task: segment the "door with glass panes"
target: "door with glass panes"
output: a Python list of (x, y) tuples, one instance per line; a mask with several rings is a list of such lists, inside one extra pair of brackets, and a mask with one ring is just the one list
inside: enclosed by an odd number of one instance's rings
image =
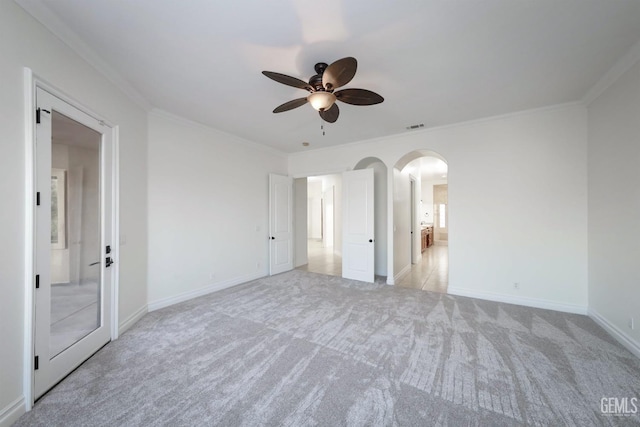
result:
[(36, 89), (37, 116), (36, 133), (35, 268), (36, 272), (34, 360), (35, 399), (42, 395), (111, 339), (111, 295), (113, 291), (112, 262), (113, 199), (113, 164), (112, 129), (88, 114), (41, 88)]

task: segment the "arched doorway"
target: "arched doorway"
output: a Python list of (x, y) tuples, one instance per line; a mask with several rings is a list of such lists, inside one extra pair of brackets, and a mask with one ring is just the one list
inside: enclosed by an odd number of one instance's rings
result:
[(448, 164), (440, 154), (427, 150), (416, 150), (407, 154), (397, 161), (393, 169), (394, 183), (393, 187), (394, 231), (393, 237), (395, 284), (399, 286), (446, 293), (448, 286), (448, 235), (449, 231), (448, 176)]

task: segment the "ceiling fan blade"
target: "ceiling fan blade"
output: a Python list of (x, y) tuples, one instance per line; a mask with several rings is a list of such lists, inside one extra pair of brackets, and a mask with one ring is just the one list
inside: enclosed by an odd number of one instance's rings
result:
[(278, 113), (291, 110), (301, 106), (307, 103), (307, 98), (298, 98), (300, 99), (295, 99), (287, 102), (277, 107), (273, 110), (273, 113)]
[(334, 62), (324, 70), (322, 81), (324, 87), (328, 90), (334, 90), (349, 83), (355, 75), (357, 68), (357, 60), (352, 57), (347, 57)]
[(262, 71), (262, 74), (277, 82), (290, 86), (306, 90), (312, 93), (314, 90), (308, 83), (302, 80), (286, 75), (279, 73), (268, 71)]
[(336, 122), (338, 118), (339, 114), (339, 107), (334, 103), (331, 108), (325, 111), (319, 111), (319, 113), (322, 119), (327, 122), (332, 123)]
[(343, 102), (354, 105), (372, 105), (382, 103), (385, 99), (377, 93), (368, 90), (362, 89), (344, 89), (334, 93), (337, 99)]

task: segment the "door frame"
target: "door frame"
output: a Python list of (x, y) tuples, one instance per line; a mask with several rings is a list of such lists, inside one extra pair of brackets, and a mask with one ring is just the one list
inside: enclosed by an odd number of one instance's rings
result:
[(35, 127), (36, 89), (40, 88), (96, 119), (112, 129), (112, 142), (113, 146), (112, 161), (112, 233), (111, 240), (113, 244), (112, 252), (114, 260), (112, 276), (111, 287), (111, 325), (109, 325), (111, 340), (117, 339), (119, 334), (118, 324), (119, 276), (120, 245), (119, 218), (119, 127), (115, 125), (36, 75), (31, 69), (25, 67), (23, 72), (24, 82), (24, 108), (25, 162), (25, 217), (24, 264), (25, 268), (24, 287), (25, 292), (24, 297), (23, 395), (26, 412), (33, 408), (35, 388), (34, 362), (35, 352), (35, 255), (36, 245), (35, 218), (36, 176), (36, 131)]
[(418, 258), (416, 251), (416, 240), (417, 236), (416, 223), (416, 178), (411, 174), (409, 175), (410, 189), (410, 202), (409, 200), (410, 220), (410, 263), (412, 265), (417, 264)]

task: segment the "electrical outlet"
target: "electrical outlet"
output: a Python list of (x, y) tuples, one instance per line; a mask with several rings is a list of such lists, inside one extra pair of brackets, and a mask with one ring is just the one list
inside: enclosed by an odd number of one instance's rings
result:
[(256, 263), (256, 268), (259, 269), (260, 269), (261, 265), (261, 263), (259, 262)]
[(520, 284), (518, 282), (514, 282), (513, 287), (514, 285), (514, 289), (518, 289), (520, 288)]
[(215, 273), (210, 273), (209, 278), (210, 276), (210, 280), (214, 280), (216, 276)]
[(630, 317), (628, 324), (629, 327), (632, 331), (634, 328), (634, 318), (632, 317)]

